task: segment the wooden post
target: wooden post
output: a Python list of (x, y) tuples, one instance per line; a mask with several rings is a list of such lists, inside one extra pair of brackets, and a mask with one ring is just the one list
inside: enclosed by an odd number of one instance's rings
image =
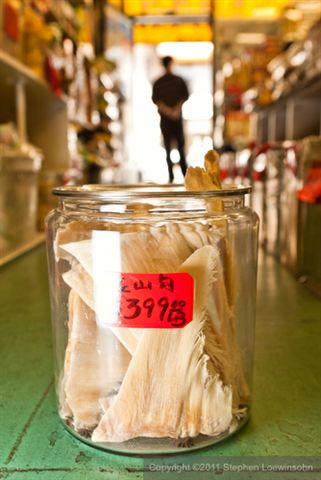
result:
[(104, 0), (94, 0), (94, 44), (95, 54), (98, 56), (104, 54), (105, 48), (105, 41), (104, 43), (105, 35), (105, 27), (106, 23), (105, 16), (105, 6), (109, 3)]
[(25, 83), (23, 79), (18, 79), (15, 84), (16, 104), (16, 120), (18, 132), (20, 138), (23, 142), (27, 142), (26, 114), (26, 100)]

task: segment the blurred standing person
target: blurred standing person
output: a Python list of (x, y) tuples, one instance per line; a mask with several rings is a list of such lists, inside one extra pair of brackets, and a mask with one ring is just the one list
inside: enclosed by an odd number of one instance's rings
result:
[(179, 162), (183, 175), (185, 175), (187, 167), (185, 155), (185, 140), (183, 127), (182, 110), (183, 103), (188, 99), (189, 95), (188, 89), (185, 81), (180, 77), (172, 73), (173, 61), (173, 57), (167, 56), (162, 59), (162, 64), (166, 73), (154, 82), (153, 87), (152, 100), (157, 105), (160, 116), (160, 126), (164, 141), (170, 183), (174, 181), (173, 166), (170, 156), (173, 140), (176, 141), (180, 159)]

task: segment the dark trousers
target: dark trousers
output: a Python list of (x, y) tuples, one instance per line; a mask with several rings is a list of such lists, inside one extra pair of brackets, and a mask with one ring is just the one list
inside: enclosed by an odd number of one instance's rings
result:
[(160, 126), (164, 141), (164, 145), (166, 152), (166, 159), (168, 168), (169, 178), (169, 182), (173, 182), (174, 177), (173, 170), (173, 164), (171, 160), (170, 155), (172, 148), (173, 142), (176, 143), (180, 158), (179, 163), (181, 169), (184, 177), (187, 169), (185, 154), (185, 141), (183, 127), (183, 123), (182, 119), (177, 120), (173, 120), (166, 118), (162, 117)]

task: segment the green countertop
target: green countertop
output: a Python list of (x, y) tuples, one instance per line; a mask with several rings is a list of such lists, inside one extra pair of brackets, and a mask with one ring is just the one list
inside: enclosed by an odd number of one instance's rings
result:
[[(1, 294), (0, 321), (1, 360), (0, 379), (1, 390), (0, 401), (1, 428), (0, 433), (0, 479), (28, 480), (131, 479), (143, 478), (143, 459), (109, 454), (87, 446), (79, 442), (64, 429), (57, 416), (53, 386), (51, 334), (45, 251), (42, 245), (0, 269)], [(225, 456), (321, 456), (321, 384), (320, 380), (321, 348), (321, 302), (269, 257), (261, 255), (259, 265), (254, 392), (252, 415), (248, 424), (235, 436), (213, 447), (197, 452), (198, 457), (206, 458)], [(188, 452), (178, 458), (188, 458)]]

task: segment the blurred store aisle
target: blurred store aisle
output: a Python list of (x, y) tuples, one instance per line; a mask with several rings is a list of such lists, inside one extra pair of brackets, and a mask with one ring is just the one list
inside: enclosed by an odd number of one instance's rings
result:
[[(159, 117), (156, 106), (152, 103), (152, 83), (162, 72), (160, 61), (160, 54), (168, 52), (161, 48), (163, 44), (156, 46), (137, 44), (134, 48), (134, 64), (132, 101), (132, 130), (129, 134), (129, 160), (131, 164), (135, 164), (142, 173), (143, 180), (164, 183), (168, 180), (167, 168), (165, 158), (165, 152), (162, 142), (159, 124)], [(211, 135), (212, 131), (212, 68), (209, 62), (211, 53), (208, 47), (208, 42), (194, 42), (197, 51), (201, 53), (207, 45), (206, 59), (195, 63), (195, 50), (188, 58), (188, 53), (193, 43), (185, 45), (180, 50), (185, 56), (185, 60), (179, 51), (173, 72), (182, 77), (187, 81), (190, 93), (190, 97), (183, 107), (183, 113), (186, 143), (187, 164), (194, 166), (203, 164), (203, 154), (212, 147)], [(178, 165), (174, 170), (176, 184), (182, 182), (183, 178)], [(173, 149), (171, 158), (174, 164), (178, 162), (178, 150)], [(180, 42), (173, 42), (172, 49), (176, 45), (181, 45)]]

